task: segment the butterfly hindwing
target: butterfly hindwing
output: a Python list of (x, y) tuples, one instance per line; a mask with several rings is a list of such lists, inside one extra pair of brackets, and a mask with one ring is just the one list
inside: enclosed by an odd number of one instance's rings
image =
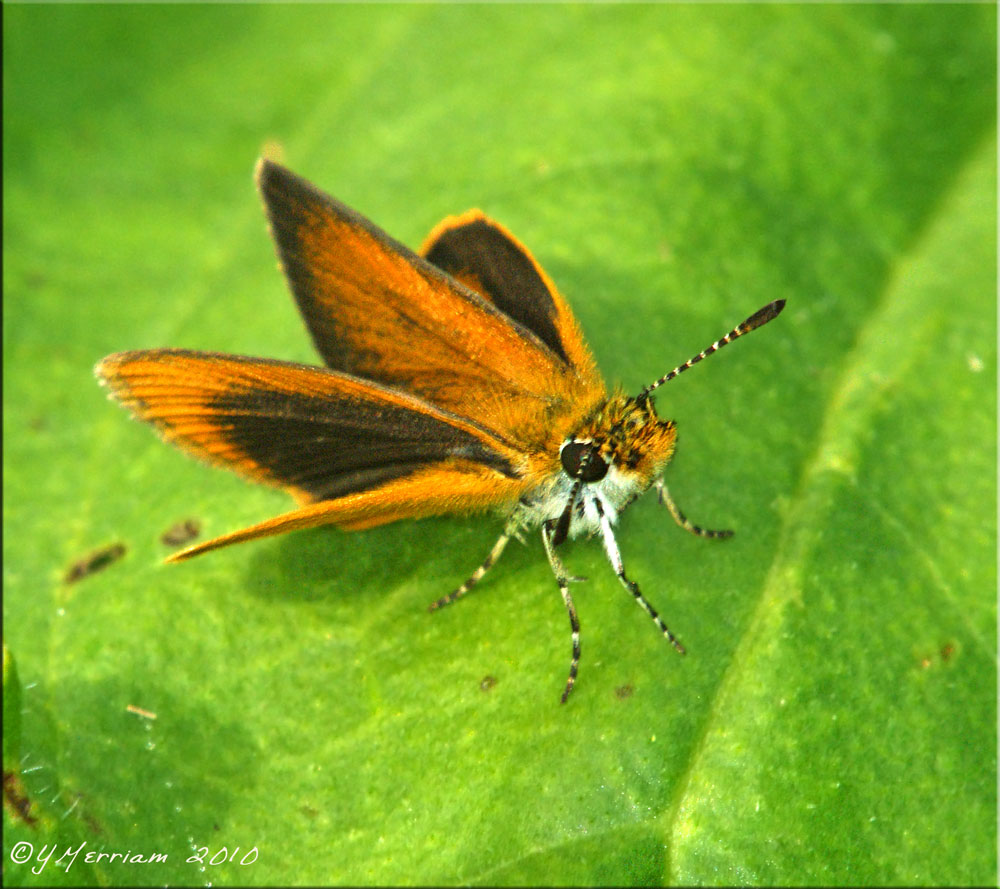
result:
[(600, 385), (593, 359), (569, 307), (551, 280), (524, 245), (505, 228), (478, 210), (471, 210), (463, 214), (446, 218), (429, 234), (420, 251), (426, 259), (481, 295), (514, 320), (533, 332), (547, 347), (582, 378)]

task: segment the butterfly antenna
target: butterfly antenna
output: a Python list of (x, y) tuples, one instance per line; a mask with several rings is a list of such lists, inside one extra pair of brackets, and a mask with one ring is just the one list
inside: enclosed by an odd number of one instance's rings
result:
[(641, 402), (645, 401), (654, 390), (669, 381), (715, 352), (737, 339), (769, 322), (778, 316), (785, 306), (785, 299), (780, 299), (772, 302), (760, 309), (724, 336), (683, 364), (675, 368), (665, 375), (643, 389), (636, 398)]

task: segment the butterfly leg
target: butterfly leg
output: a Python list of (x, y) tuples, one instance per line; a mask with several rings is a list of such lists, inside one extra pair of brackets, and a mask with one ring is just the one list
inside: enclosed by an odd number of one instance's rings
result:
[(432, 603), (427, 610), (433, 611), (452, 603), (466, 594), (476, 585), (500, 557), (511, 537), (517, 535), (518, 525), (510, 521), (483, 562), (463, 584), (454, 591)]
[(562, 694), (560, 702), (565, 704), (575, 684), (580, 656), (580, 627), (574, 603), (569, 590), (569, 582), (580, 579), (568, 574), (562, 562), (556, 554), (552, 539), (556, 529), (556, 521), (550, 521), (542, 524), (542, 539), (545, 550), (569, 616), (572, 635), (572, 658), (571, 665), (565, 688)]
[(614, 535), (612, 526), (598, 498), (594, 498), (594, 503), (600, 519), (601, 533), (606, 553), (617, 576), (624, 586), (634, 597), (636, 601), (647, 613), (664, 636), (681, 655), (686, 653), (683, 646), (659, 616), (655, 609), (649, 604), (642, 594), (638, 584), (627, 577), (620, 552)]
[(675, 504), (661, 478), (655, 482), (660, 503), (666, 506), (677, 524), (685, 530), (697, 536), (714, 539), (724, 539), (733, 536), (733, 531), (727, 529), (717, 530), (705, 529), (690, 522), (680, 509)]

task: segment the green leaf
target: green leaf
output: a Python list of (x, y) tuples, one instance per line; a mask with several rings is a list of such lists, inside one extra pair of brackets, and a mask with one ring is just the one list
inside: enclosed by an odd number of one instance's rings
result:
[[(990, 5), (468, 6), (13, 6), (4, 7), (4, 631), (21, 673), (19, 779), (41, 818), (31, 827), (5, 807), (5, 884), (95, 884), (996, 884), (996, 11)], [(189, 519), (214, 536), (288, 509), (288, 498), (187, 460), (106, 401), (90, 369), (107, 352), (177, 346), (316, 362), (277, 269), (249, 172), (264, 149), (412, 246), (444, 215), (478, 205), (525, 241), (573, 305), (607, 378), (634, 393), (775, 297), (789, 300), (780, 319), (658, 391), (659, 412), (678, 421), (681, 446), (665, 477), (678, 504), (699, 524), (736, 529), (733, 540), (709, 543), (682, 533), (649, 495), (625, 514), (618, 536), (629, 571), (689, 650), (679, 659), (618, 584), (595, 540), (566, 547), (582, 629), (583, 661), (573, 698), (558, 705), (571, 651), (566, 615), (536, 536), (511, 549), (469, 599), (429, 616), (425, 606), (459, 584), (490, 550), (500, 517), (448, 517), (351, 534), (320, 528), (164, 566), (163, 532)], [(19, 843), (82, 851), (70, 867), (11, 860)], [(69, 583), (72, 566), (116, 544), (125, 556)]]
[(3, 762), (5, 774), (18, 769), (21, 752), (21, 733), (22, 693), (13, 658), (5, 644), (3, 650), (3, 720), (5, 730), (3, 734)]

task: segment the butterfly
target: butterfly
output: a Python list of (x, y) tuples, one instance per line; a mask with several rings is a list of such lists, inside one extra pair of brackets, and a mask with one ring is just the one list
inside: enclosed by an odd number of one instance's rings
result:
[(673, 502), (661, 476), (676, 447), (676, 423), (657, 416), (653, 391), (724, 346), (778, 317), (785, 300), (772, 301), (697, 355), (631, 396), (607, 388), (568, 304), (526, 248), (509, 231), (477, 210), (444, 219), (415, 254), (357, 213), (275, 162), (260, 160), (255, 174), (284, 274), (324, 366), (200, 351), (165, 349), (121, 352), (104, 358), (94, 370), (112, 397), (182, 450), (253, 480), (287, 490), (298, 503), (293, 511), (175, 552), (168, 560), (177, 561), (233, 544), (322, 524), (356, 531), (403, 519), (450, 513), (497, 512), (504, 517), (503, 531), (485, 559), (462, 585), (430, 606), (432, 611), (465, 596), (496, 562), (511, 538), (537, 528), (570, 620), (573, 656), (561, 700), (566, 703), (576, 681), (580, 656), (580, 625), (569, 586), (573, 580), (556, 551), (568, 538), (598, 535), (617, 578), (679, 653), (685, 650), (627, 573), (613, 529), (623, 510), (652, 487), (680, 527), (701, 537), (724, 538), (732, 532), (706, 530), (690, 522)]

